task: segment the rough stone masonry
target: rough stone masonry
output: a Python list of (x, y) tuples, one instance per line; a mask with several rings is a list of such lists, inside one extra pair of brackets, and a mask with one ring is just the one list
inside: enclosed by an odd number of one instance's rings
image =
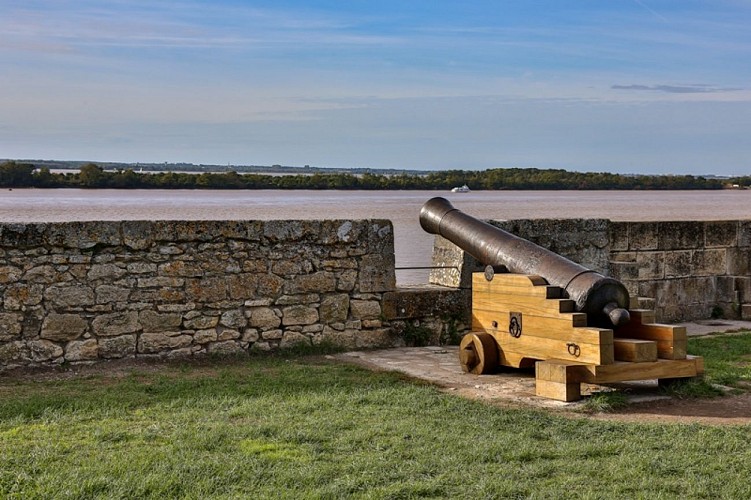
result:
[(395, 289), (393, 230), (388, 220), (330, 221), (140, 221), (0, 224), (0, 367), (78, 362), (129, 357), (172, 357), (211, 353), (224, 354), (326, 342), (354, 348), (392, 345), (400, 341), (382, 319), (383, 293)]

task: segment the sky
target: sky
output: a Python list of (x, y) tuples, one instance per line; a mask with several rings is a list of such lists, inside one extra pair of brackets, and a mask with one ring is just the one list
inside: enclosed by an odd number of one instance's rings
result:
[(335, 167), (419, 169), (424, 170), (530, 167), (620, 173), (750, 175), (751, 166), (751, 0), (464, 0), (276, 0), (272, 1), (48, 0), (0, 0), (0, 158)]

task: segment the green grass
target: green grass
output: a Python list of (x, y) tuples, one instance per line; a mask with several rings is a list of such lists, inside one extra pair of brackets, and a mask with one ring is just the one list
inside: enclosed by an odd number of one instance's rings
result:
[(707, 382), (733, 387), (751, 383), (751, 331), (737, 334), (690, 338), (688, 345), (688, 353), (704, 357)]
[(646, 425), (574, 419), (540, 411), (504, 409), (450, 395), (391, 373), (378, 373), (304, 357), (259, 357), (244, 361), (213, 361), (198, 365), (172, 365), (156, 371), (135, 368), (125, 377), (98, 375), (65, 380), (36, 381), (0, 378), (0, 498), (205, 498), (593, 498), (751, 498), (751, 426)]
[(583, 410), (590, 413), (601, 413), (614, 412), (627, 406), (628, 402), (626, 397), (622, 391), (609, 391), (596, 393), (585, 399)]

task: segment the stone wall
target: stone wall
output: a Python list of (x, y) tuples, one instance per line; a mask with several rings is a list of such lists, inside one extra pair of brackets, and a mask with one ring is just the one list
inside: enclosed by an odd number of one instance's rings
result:
[[(672, 322), (708, 318), (715, 314), (730, 318), (751, 319), (751, 221), (661, 222), (616, 222), (603, 219), (527, 220), (489, 221), (494, 225), (536, 243), (585, 266), (622, 281), (632, 295), (639, 298), (641, 307), (654, 308), (660, 321)], [(433, 266), (455, 266), (455, 269), (436, 269), (431, 274), (430, 283), (469, 289), (471, 272), (481, 270), (482, 266), (460, 249), (441, 237), (436, 237), (433, 258)]]
[(654, 306), (664, 321), (707, 318), (711, 316), (751, 319), (751, 221), (691, 221), (687, 222), (610, 222), (609, 243), (610, 274), (624, 283), (633, 295), (650, 299), (642, 302), (648, 307)]
[(164, 357), (235, 353), (304, 344), (330, 343), (352, 348), (397, 345), (403, 341), (383, 316), (384, 292), (395, 293), (392, 223), (385, 220), (356, 221), (143, 221), (15, 224), (0, 224), (0, 367), (75, 362), (131, 357)]

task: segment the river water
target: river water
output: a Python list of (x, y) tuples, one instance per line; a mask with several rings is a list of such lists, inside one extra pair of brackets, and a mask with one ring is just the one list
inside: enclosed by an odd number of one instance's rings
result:
[[(450, 193), (435, 191), (359, 191), (211, 190), (97, 190), (59, 189), (51, 190), (16, 189), (0, 191), (0, 222), (35, 222), (97, 220), (159, 220), (180, 219), (209, 220), (254, 219), (350, 219), (379, 218), (390, 219), (394, 225), (397, 268), (430, 266), (433, 236), (423, 232), (419, 225), (418, 218), (420, 207), (433, 196), (445, 196), (458, 208), (474, 216), (485, 219), (550, 218), (605, 218), (613, 220), (716, 220), (751, 219), (751, 190), (695, 191), (479, 191), (468, 193)], [(396, 270), (399, 284), (426, 282), (428, 270)]]

